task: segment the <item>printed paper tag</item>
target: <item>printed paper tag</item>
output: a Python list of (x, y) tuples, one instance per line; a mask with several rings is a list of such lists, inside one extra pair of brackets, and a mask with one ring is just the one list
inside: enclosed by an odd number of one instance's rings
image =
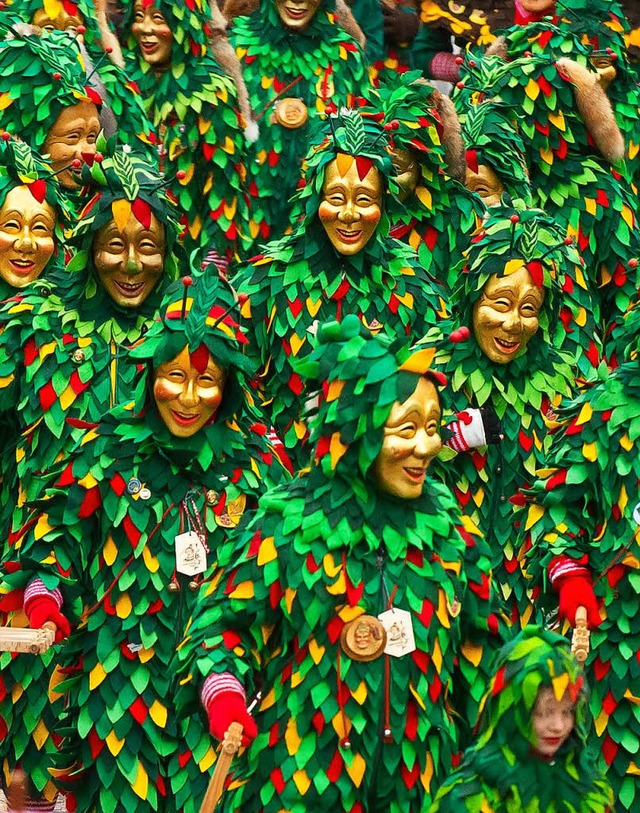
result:
[(408, 611), (396, 608), (392, 608), (380, 614), (379, 613), (378, 618), (385, 628), (387, 639), (386, 646), (383, 653), (395, 657), (401, 657), (412, 652), (416, 649), (414, 634), (412, 626), (411, 614)]
[(199, 535), (194, 530), (177, 535), (175, 539), (176, 569), (179, 573), (189, 576), (193, 576), (205, 572), (207, 566), (206, 549)]

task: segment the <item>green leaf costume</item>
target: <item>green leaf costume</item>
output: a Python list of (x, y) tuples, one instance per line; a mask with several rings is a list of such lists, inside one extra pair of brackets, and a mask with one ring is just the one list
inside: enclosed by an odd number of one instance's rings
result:
[[(294, 449), (306, 435), (306, 428), (301, 418), (304, 385), (293, 362), (311, 352), (315, 323), (357, 313), (368, 328), (393, 336), (407, 336), (416, 340), (445, 313), (444, 291), (420, 266), (412, 250), (389, 236), (389, 216), (385, 211), (375, 232), (361, 251), (349, 256), (337, 253), (317, 216), (327, 165), (339, 155), (348, 160), (358, 162), (364, 174), (373, 165), (395, 193), (390, 155), (385, 132), (379, 125), (356, 112), (343, 111), (342, 115), (332, 118), (324, 139), (310, 150), (306, 160), (305, 184), (299, 194), (292, 219), (299, 222), (293, 234), (271, 243), (234, 279), (238, 290), (248, 295), (247, 311), (251, 314), (251, 339), (259, 355), (261, 374), (267, 396), (272, 399), (271, 418), (287, 449)], [(383, 205), (390, 208), (397, 204), (392, 193)]]
[[(463, 77), (457, 99), (462, 107), (497, 96), (518, 114), (527, 157), (535, 205), (546, 211), (568, 237), (572, 237), (585, 261), (588, 281), (594, 291), (598, 289), (601, 325), (614, 333), (612, 349), (604, 348), (610, 357), (616, 354), (615, 329), (637, 293), (637, 257), (640, 252), (636, 213), (637, 205), (624, 178), (597, 150), (611, 146), (616, 127), (612, 112), (588, 102), (591, 115), (587, 121), (578, 109), (578, 100), (585, 97), (577, 86), (584, 82), (598, 83), (575, 63), (558, 62), (562, 57), (586, 61), (590, 51), (574, 39), (559, 37), (561, 44), (557, 50), (548, 50), (556, 29), (548, 23), (535, 23), (522, 28), (512, 28), (507, 33), (508, 62), (499, 56), (467, 57), (461, 69)], [(596, 118), (604, 122), (605, 139), (595, 126)], [(603, 93), (599, 101), (607, 103)]]
[[(484, 535), (490, 548), (493, 573), (513, 620), (526, 625), (534, 612), (530, 587), (515, 545), (522, 503), (521, 489), (531, 484), (551, 439), (547, 432), (557, 424), (554, 412), (561, 398), (572, 394), (575, 370), (569, 356), (561, 355), (550, 342), (550, 332), (558, 320), (558, 272), (574, 253), (540, 210), (521, 210), (516, 212), (517, 222), (512, 221), (513, 209), (495, 207), (472, 243), (453, 301), (454, 315), (450, 328), (468, 327), (471, 331), (468, 339), (456, 342), (442, 339), (442, 333), (448, 333), (444, 326), (427, 334), (425, 342), (429, 344), (440, 339), (439, 368), (448, 376), (447, 404), (454, 413), (465, 413), (468, 408), (491, 407), (501, 422), (502, 441), (459, 454), (443, 466), (442, 475), (455, 493), (463, 513), (471, 518)], [(530, 271), (533, 282), (545, 290), (545, 299), (539, 314), (539, 330), (508, 364), (493, 361), (482, 351), (472, 328), (475, 306), (492, 275), (503, 278), (525, 266)]]
[[(613, 810), (613, 795), (605, 779), (597, 770), (587, 744), (590, 717), (584, 680), (578, 665), (562, 637), (538, 627), (528, 626), (502, 649), (494, 666), (494, 673), (484, 698), (478, 742), (466, 752), (462, 765), (445, 781), (429, 813), (461, 813), (465, 811), (488, 813), (608, 813)], [(535, 738), (532, 723), (532, 714), (540, 688), (550, 687), (559, 701), (567, 691), (575, 704), (575, 727), (551, 761), (530, 754)]]
[[(240, 61), (252, 108), (260, 129), (260, 137), (249, 148), (247, 158), (247, 177), (252, 203), (251, 241), (255, 254), (259, 244), (281, 236), (292, 223), (290, 199), (295, 193), (300, 175), (300, 166), (309, 146), (312, 123), (327, 113), (346, 106), (353, 107), (356, 97), (362, 96), (369, 83), (360, 46), (339, 25), (334, 14), (334, 0), (323, 0), (308, 27), (302, 32), (292, 32), (282, 24), (274, 0), (261, 0), (258, 7), (251, 15), (233, 18), (230, 40)], [(284, 99), (301, 100), (309, 117), (294, 127), (285, 116)]]
[[(87, 426), (98, 421), (111, 406), (130, 398), (136, 372), (134, 365), (123, 363), (127, 346), (140, 337), (151, 324), (168, 281), (177, 275), (177, 226), (171, 204), (163, 190), (161, 177), (140, 159), (125, 152), (116, 152), (114, 156), (84, 167), (84, 177), (99, 186), (74, 229), (75, 256), (64, 271), (13, 295), (0, 310), (0, 413), (17, 412), (20, 434), (15, 454), (20, 485), (20, 503), (40, 497), (42, 489), (41, 473), (68, 453)], [(0, 657), (2, 672), (0, 716), (7, 727), (5, 769), (10, 772), (19, 762), (37, 789), (51, 798), (54, 792), (47, 769), (47, 754), (55, 750), (49, 735), (59, 708), (50, 707), (46, 690), (56, 653), (54, 648), (40, 658), (4, 653)], [(123, 204), (145, 221), (152, 212), (165, 227), (166, 254), (163, 275), (140, 308), (127, 309), (117, 306), (97, 279), (93, 262), (92, 245), (95, 232), (114, 218), (114, 206)], [(11, 568), (16, 556), (15, 545), (24, 531), (25, 514), (19, 506), (14, 513), (14, 526), (5, 555), (5, 568)], [(22, 605), (12, 593), (4, 601), (1, 609), (14, 610)]]
[(594, 575), (594, 590), (604, 616), (603, 624), (591, 633), (591, 649), (585, 669), (592, 685), (590, 708), (595, 720), (595, 735), (617, 799), (616, 810), (636, 810), (640, 796), (640, 784), (636, 743), (640, 740), (640, 718), (637, 689), (640, 678), (640, 622), (637, 611), (639, 551), (638, 546), (638, 487), (640, 468), (636, 445), (640, 423), (640, 376), (638, 372), (637, 341), (640, 314), (634, 308), (625, 323), (633, 350), (630, 359), (563, 409), (564, 429), (554, 437), (545, 465), (531, 492), (532, 501), (526, 525), (531, 537), (529, 572), (542, 581), (542, 568), (553, 563), (553, 557), (563, 555), (580, 562), (579, 567)]
[(228, 373), (222, 401), (212, 421), (190, 437), (176, 438), (166, 427), (142, 378), (135, 407), (116, 408), (84, 436), (77, 450), (61, 466), (19, 544), (23, 577), (37, 575), (50, 591), (60, 586), (64, 609), (78, 625), (59, 654), (66, 678), (59, 688), (66, 693), (66, 709), (56, 729), (63, 742), (56, 760), (56, 783), (73, 791), (79, 812), (198, 811), (215, 755), (209, 734), (201, 718), (176, 717), (172, 700), (178, 682), (168, 666), (195, 603), (200, 576), (179, 573), (174, 537), (191, 530), (200, 536), (208, 566), (215, 564), (219, 547), (268, 483), (278, 481), (282, 470), (265, 439), (266, 429), (247, 392), (246, 376), (253, 371), (242, 351), (246, 339), (238, 325), (233, 292), (221, 282), (207, 277), (196, 280), (193, 293), (180, 283), (170, 289), (161, 308), (162, 316), (131, 354), (132, 362), (148, 362), (147, 376), (186, 347), (193, 354), (203, 346)]
[(182, 243), (197, 267), (213, 251), (220, 261), (229, 262), (243, 250), (243, 240), (248, 239), (249, 211), (245, 185), (245, 142), (243, 131), (245, 125), (239, 112), (236, 87), (232, 78), (226, 74), (211, 52), (208, 37), (210, 31), (206, 0), (156, 0), (154, 6), (161, 12), (173, 34), (170, 68), (159, 74), (141, 57), (137, 44), (130, 31), (133, 20), (133, 2), (129, 7), (124, 26), (127, 33), (128, 73), (140, 89), (148, 115), (157, 132), (160, 143), (159, 166), (170, 180), (170, 189), (184, 214), (182, 223), (185, 228)]
[[(482, 540), (470, 524), (459, 525), (454, 499), (444, 486), (426, 480), (421, 497), (404, 501), (378, 491), (369, 471), (382, 446), (383, 427), (395, 401), (408, 398), (427, 369), (432, 352), (411, 355), (404, 341), (368, 334), (354, 314), (320, 328), (318, 348), (299, 366), (301, 374), (320, 381), (324, 395), (312, 427), (315, 455), (311, 468), (291, 483), (266, 493), (227, 564), (204, 591), (178, 656), (182, 676), (178, 699), (186, 716), (196, 715), (203, 681), (231, 680), (248, 698), (260, 687), (263, 693), (256, 715), (259, 735), (234, 766), (233, 777), (223, 799), (223, 811), (317, 811), (326, 807), (351, 813), (419, 811), (449, 767), (461, 739), (450, 710), (473, 722), (486, 674), (486, 658), (498, 639), (499, 620), (492, 614), (490, 576)], [(401, 657), (383, 656), (365, 662), (350, 656), (340, 642), (348, 623), (392, 608), (409, 612), (417, 649)]]
[(418, 166), (417, 184), (408, 197), (403, 197), (403, 207), (393, 214), (391, 235), (407, 244), (417, 252), (419, 261), (423, 268), (449, 290), (453, 287), (452, 270), (457, 267), (484, 212), (483, 204), (450, 175), (446, 142), (450, 135), (445, 129), (453, 126), (440, 113), (442, 95), (420, 77), (418, 71), (400, 74), (395, 80), (387, 79), (372, 98), (372, 104), (384, 112), (384, 122), (391, 127), (392, 149), (409, 151)]

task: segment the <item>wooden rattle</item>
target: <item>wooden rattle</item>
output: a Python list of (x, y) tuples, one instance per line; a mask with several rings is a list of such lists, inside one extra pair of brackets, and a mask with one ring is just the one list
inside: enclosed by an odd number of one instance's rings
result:
[(234, 756), (241, 746), (243, 728), (240, 723), (232, 722), (225, 734), (214, 773), (209, 783), (206, 794), (200, 808), (200, 813), (213, 813), (224, 789), (224, 784)]
[(48, 650), (54, 643), (57, 626), (52, 622), (45, 622), (42, 628), (4, 627), (0, 629), (0, 651), (6, 651), (19, 653), (42, 654)]
[(573, 633), (572, 640), (571, 649), (575, 656), (578, 663), (582, 665), (586, 660), (590, 647), (590, 632), (587, 626), (587, 612), (585, 606), (579, 606), (576, 611), (575, 626)]

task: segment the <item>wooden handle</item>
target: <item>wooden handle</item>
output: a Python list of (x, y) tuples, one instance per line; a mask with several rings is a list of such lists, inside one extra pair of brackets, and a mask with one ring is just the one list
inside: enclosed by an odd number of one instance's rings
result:
[(237, 752), (241, 744), (243, 728), (240, 723), (232, 722), (225, 735), (213, 775), (210, 781), (200, 809), (200, 813), (213, 813), (224, 789), (224, 784), (234, 756)]
[(590, 647), (590, 632), (587, 626), (587, 609), (583, 606), (579, 606), (576, 611), (575, 626), (572, 638), (572, 643), (571, 648), (579, 664), (583, 664), (586, 660)]
[(108, 53), (109, 57), (114, 64), (120, 68), (124, 68), (124, 60), (120, 43), (116, 36), (109, 26), (107, 17), (106, 0), (94, 0), (95, 17), (99, 28), (103, 48)]

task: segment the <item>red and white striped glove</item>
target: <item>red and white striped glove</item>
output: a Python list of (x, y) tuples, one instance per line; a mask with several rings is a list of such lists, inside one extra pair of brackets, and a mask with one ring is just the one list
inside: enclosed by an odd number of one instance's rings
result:
[(56, 626), (55, 643), (59, 642), (69, 635), (71, 631), (70, 623), (60, 611), (63, 602), (61, 593), (59, 589), (49, 590), (40, 579), (34, 579), (27, 587), (24, 594), (24, 611), (29, 620), (30, 627), (38, 629), (43, 627), (46, 622), (51, 622)]
[(548, 567), (548, 574), (553, 588), (559, 595), (559, 614), (562, 619), (566, 619), (574, 627), (576, 622), (576, 611), (579, 606), (584, 606), (587, 612), (587, 624), (590, 629), (598, 627), (602, 621), (599, 610), (598, 602), (593, 589), (593, 582), (590, 570), (588, 566), (588, 558), (586, 554), (578, 560), (563, 555), (553, 558)]
[(232, 675), (226, 672), (219, 674), (209, 675), (204, 682), (201, 692), (201, 701), (208, 714), (210, 732), (217, 740), (222, 741), (232, 722), (236, 722), (243, 726), (242, 744), (245, 748), (258, 734), (256, 723), (246, 708), (246, 696), (241, 683)]

